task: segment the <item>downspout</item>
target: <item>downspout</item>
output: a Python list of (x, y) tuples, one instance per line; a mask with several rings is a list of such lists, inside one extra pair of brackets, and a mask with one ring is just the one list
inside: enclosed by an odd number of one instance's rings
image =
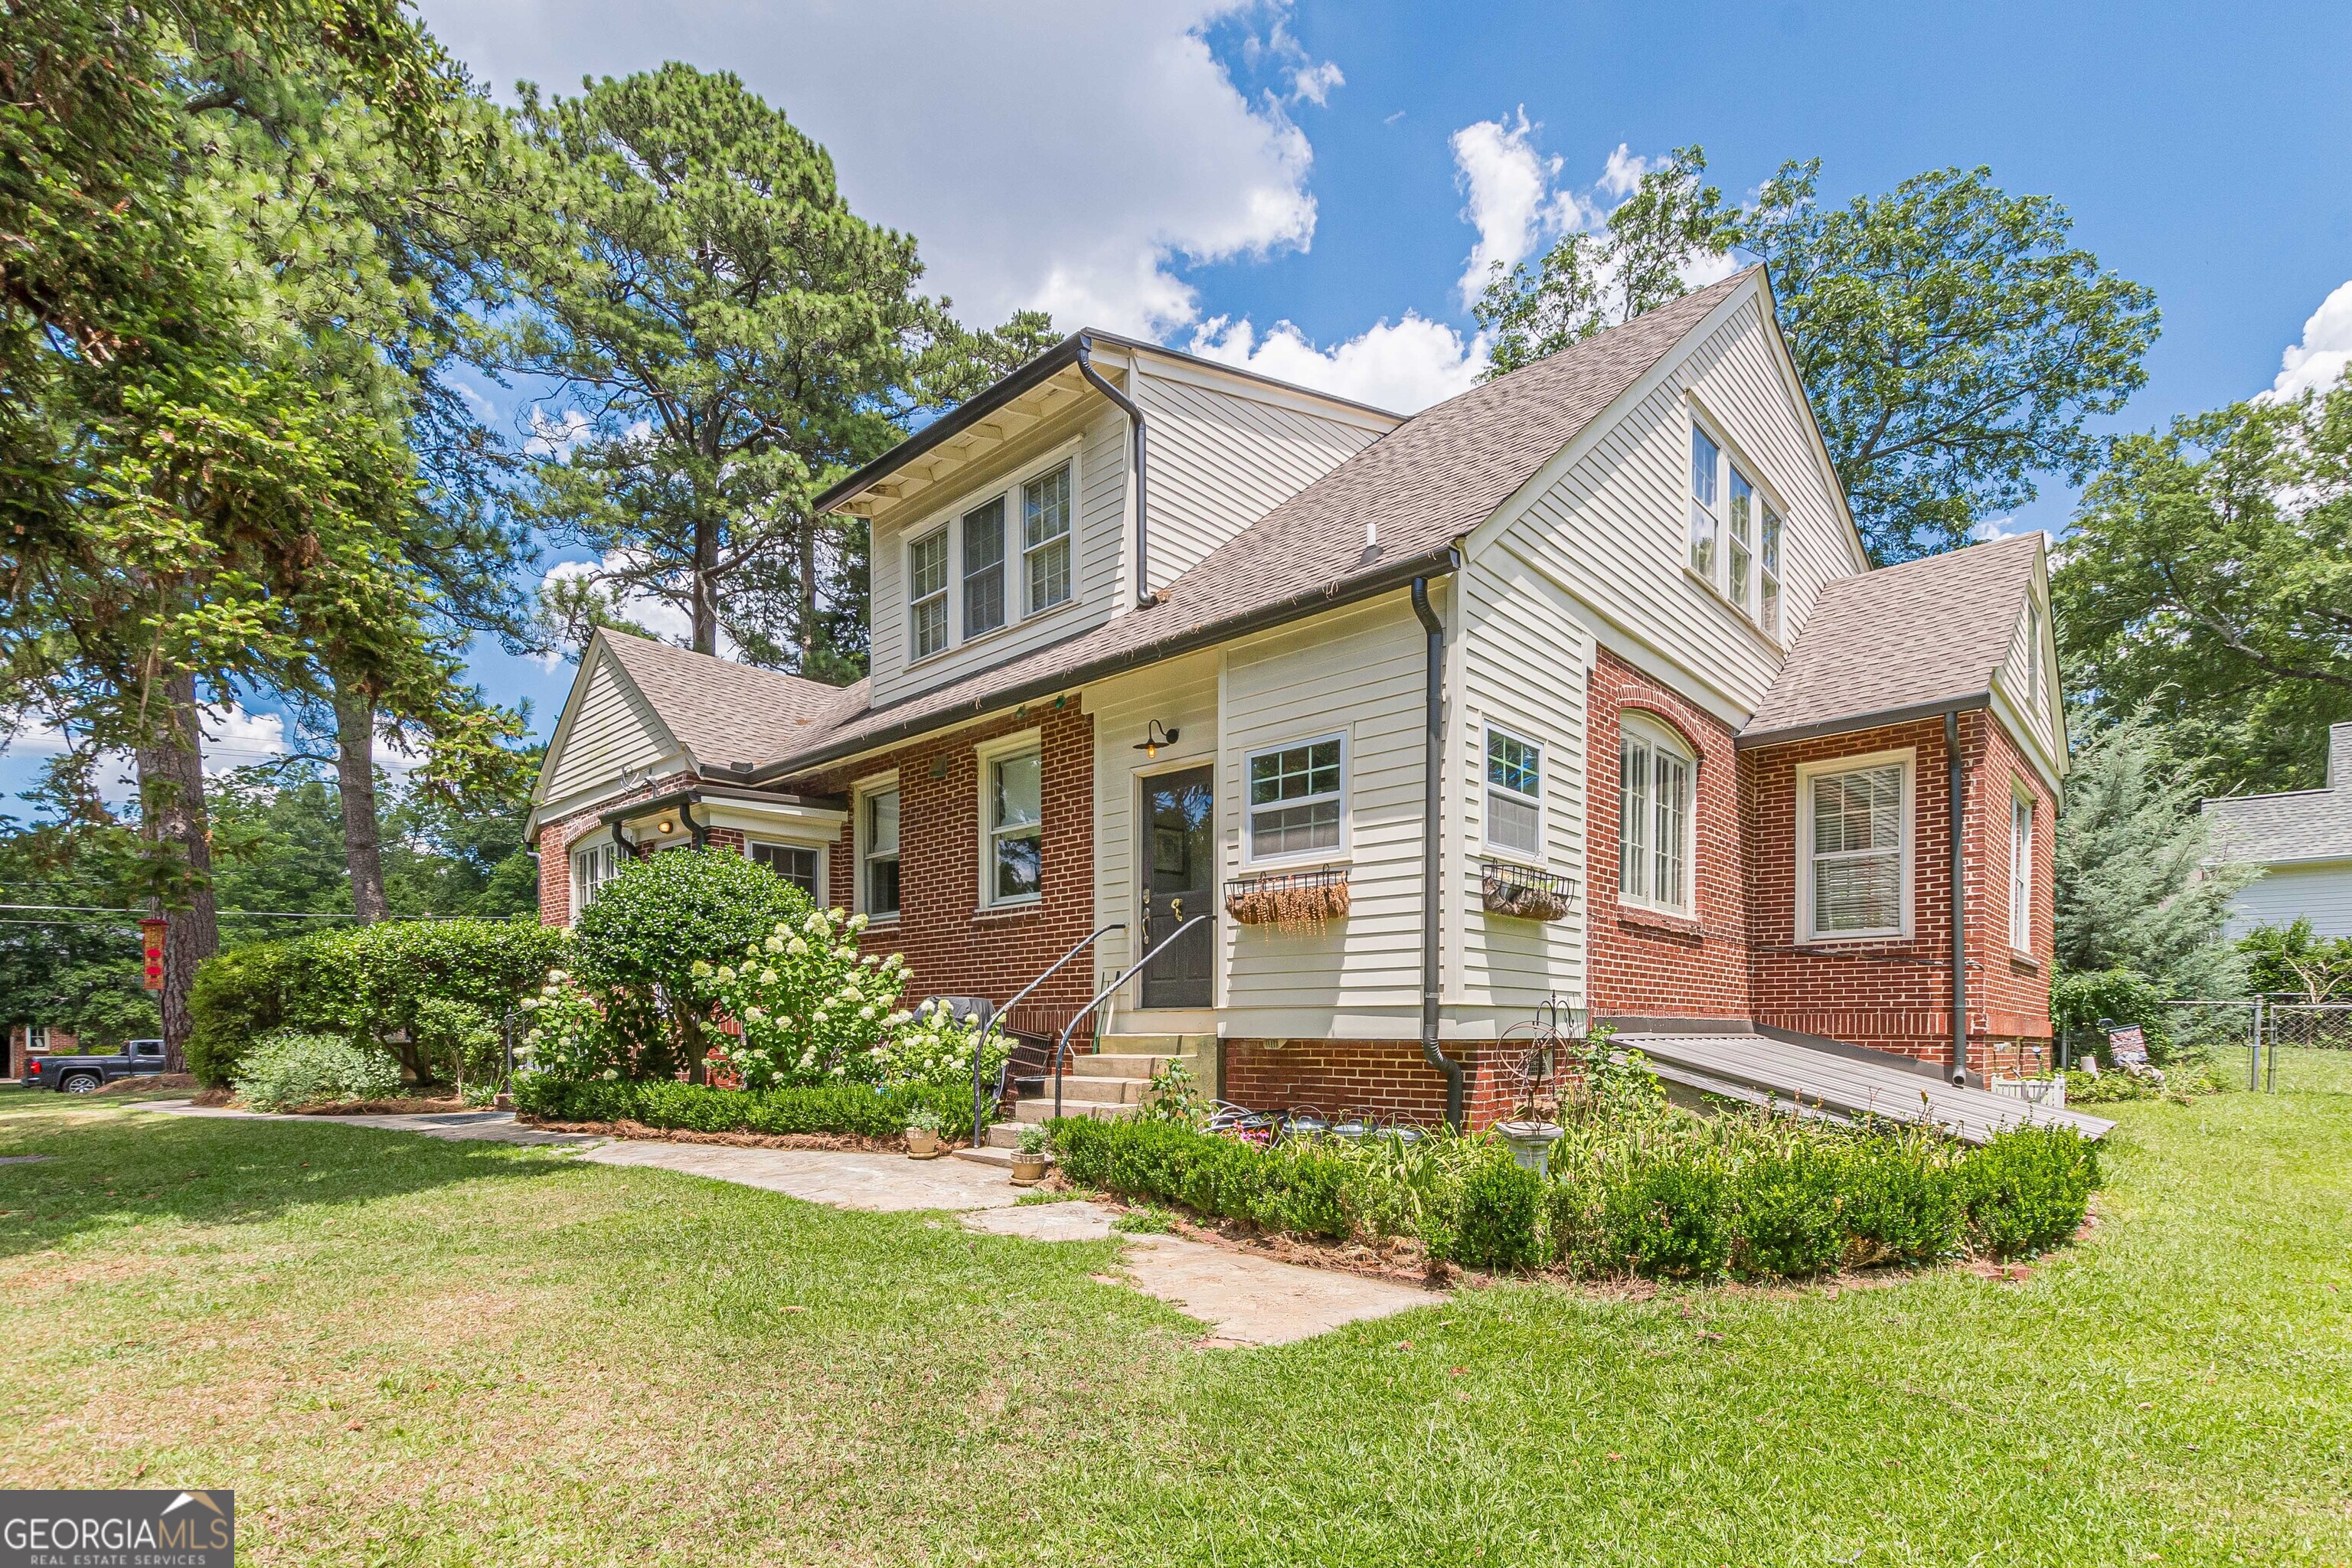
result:
[(1425, 629), (1425, 712), (1423, 805), (1423, 809), (1422, 1049), (1425, 1060), (1446, 1076), (1446, 1123), (1458, 1133), (1464, 1127), (1464, 1068), (1440, 1050), (1440, 998), (1441, 794), (1443, 751), (1443, 668), (1444, 628), (1430, 605), (1427, 577), (1415, 577), (1411, 587), (1412, 605)]
[(1090, 332), (1077, 333), (1076, 362), (1084, 378), (1123, 411), (1129, 422), (1131, 434), (1131, 460), (1136, 488), (1136, 604), (1149, 606), (1156, 598), (1150, 585), (1147, 516), (1146, 460), (1147, 432), (1145, 417), (1139, 407), (1094, 368), (1091, 357), (1092, 343)]
[(1951, 962), (1951, 1080), (1963, 1087), (1968, 1082), (1965, 891), (1965, 784), (1957, 711), (1946, 711), (1945, 732), (1948, 765), (1949, 871), (1952, 942)]

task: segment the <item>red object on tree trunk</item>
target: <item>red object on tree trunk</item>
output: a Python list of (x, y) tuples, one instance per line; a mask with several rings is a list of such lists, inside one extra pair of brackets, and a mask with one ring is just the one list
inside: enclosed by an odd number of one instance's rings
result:
[(164, 946), (168, 921), (163, 917), (152, 917), (141, 920), (144, 954), (144, 988), (150, 991), (162, 991), (164, 982)]

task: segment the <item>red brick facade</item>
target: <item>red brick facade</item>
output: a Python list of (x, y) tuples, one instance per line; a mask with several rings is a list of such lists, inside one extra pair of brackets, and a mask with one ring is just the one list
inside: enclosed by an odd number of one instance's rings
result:
[[(1335, 1120), (1358, 1112), (1378, 1120), (1435, 1123), (1444, 1113), (1446, 1078), (1424, 1060), (1418, 1040), (1230, 1040), (1223, 1043), (1224, 1099), (1255, 1108), (1314, 1109)], [(1465, 1115), (1470, 1126), (1483, 1127), (1508, 1113), (1516, 1088), (1499, 1071), (1499, 1056), (1490, 1043), (1448, 1042), (1444, 1053), (1465, 1067)]]

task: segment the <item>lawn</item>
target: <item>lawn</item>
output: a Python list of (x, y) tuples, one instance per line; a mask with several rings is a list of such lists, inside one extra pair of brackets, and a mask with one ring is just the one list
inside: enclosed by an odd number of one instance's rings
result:
[(0, 1377), (0, 1485), (231, 1485), (249, 1563), (2352, 1563), (2352, 1095), (2242, 1095), (2122, 1106), (2096, 1236), (2008, 1283), (1950, 1269), (1870, 1290), (1682, 1290), (1635, 1302), (1538, 1286), (1502, 1287), (1279, 1351), (1201, 1352), (1176, 1311), (1113, 1284), (1117, 1243), (1046, 1245), (971, 1235), (936, 1216), (853, 1215), (661, 1172), (607, 1169), (541, 1151), (454, 1144), (344, 1126), (183, 1120), (100, 1104), (0, 1096), (0, 1153), (51, 1155), (0, 1173), (0, 1324), (14, 1352)]

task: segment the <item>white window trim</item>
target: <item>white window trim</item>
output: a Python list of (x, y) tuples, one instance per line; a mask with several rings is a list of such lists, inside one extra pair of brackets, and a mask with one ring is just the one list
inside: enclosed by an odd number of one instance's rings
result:
[[(1549, 864), (1550, 818), (1547, 803), (1550, 747), (1523, 732), (1491, 721), (1484, 726), (1477, 758), (1477, 779), (1481, 805), (1481, 843), (1486, 855), (1538, 867)], [(1537, 851), (1531, 852), (1496, 843), (1493, 837), (1490, 795), (1498, 790), (1516, 795), (1493, 783), (1487, 776), (1487, 760), (1494, 738), (1500, 736), (1534, 749), (1538, 758), (1537, 793), (1532, 799), (1537, 810)]]
[[(1306, 866), (1349, 860), (1352, 855), (1352, 813), (1351, 809), (1352, 743), (1347, 731), (1327, 731), (1253, 747), (1244, 752), (1241, 764), (1239, 796), (1244, 865), (1254, 867)], [(1250, 779), (1253, 761), (1260, 756), (1326, 742), (1336, 742), (1339, 744), (1339, 778), (1336, 795), (1339, 805), (1339, 842), (1336, 847), (1264, 856), (1256, 854), (1251, 821)]]
[(817, 909), (829, 907), (830, 858), (828, 843), (799, 838), (790, 838), (769, 835), (746, 835), (743, 838), (741, 852), (745, 858), (754, 860), (753, 850), (756, 846), (810, 851), (815, 855), (815, 891), (812, 896)]
[[(982, 911), (1024, 909), (1042, 903), (1045, 781), (1041, 728), (1033, 728), (975, 745), (975, 816), (979, 851), (976, 868), (980, 908)], [(993, 897), (995, 833), (990, 819), (992, 772), (995, 763), (1032, 752), (1040, 757), (1040, 892), (1005, 898)], [(904, 798), (901, 795), (902, 856), (905, 828)], [(904, 894), (902, 858), (902, 903)]]
[[(1620, 719), (1620, 763), (1619, 795), (1622, 811), (1618, 826), (1620, 866), (1616, 899), (1621, 906), (1685, 919), (1695, 918), (1699, 871), (1696, 845), (1701, 763), (1693, 745), (1675, 728), (1637, 710), (1623, 712)], [(1625, 891), (1622, 871), (1624, 824), (1622, 818), (1623, 741), (1630, 736), (1653, 749), (1669, 751), (1686, 765), (1689, 793), (1684, 811), (1683, 831), (1684, 900), (1671, 903), (1648, 895), (1629, 896)], [(1656, 846), (1644, 839), (1645, 852), (1654, 854)]]
[[(904, 875), (905, 798), (898, 774), (894, 771), (857, 781), (852, 787), (853, 911), (866, 915), (871, 925), (895, 925), (899, 920), (905, 899)], [(900, 799), (900, 910), (880, 914), (869, 909), (869, 895), (867, 877), (869, 850), (866, 804), (871, 795), (887, 792), (898, 792)]]
[[(909, 668), (943, 658), (957, 646), (959, 565), (961, 552), (956, 538), (957, 529), (946, 521), (907, 531), (902, 543), (901, 574), (908, 616), (908, 626), (907, 663)], [(937, 537), (943, 542), (943, 584), (937, 594), (917, 596), (913, 591), (913, 555), (917, 547)], [(940, 647), (922, 653), (917, 647), (915, 616), (919, 603), (936, 597), (941, 601), (943, 612), (943, 637)]]
[[(1685, 399), (1689, 427), (1685, 432), (1681, 472), (1681, 564), (1688, 579), (1705, 584), (1717, 601), (1751, 630), (1775, 647), (1784, 646), (1789, 600), (1790, 509), (1758, 465), (1725, 435), (1723, 423), (1706, 413), (1693, 397)], [(1716, 568), (1713, 576), (1699, 572), (1690, 560), (1689, 511), (1695, 502), (1690, 493), (1691, 433), (1703, 434), (1715, 444), (1718, 454)], [(1731, 541), (1731, 470), (1736, 467), (1753, 491), (1749, 542), (1749, 599), (1744, 606), (1733, 598), (1727, 585)], [(1762, 599), (1763, 513), (1767, 507), (1781, 520), (1779, 628), (1764, 623)]]
[[(1796, 942), (1807, 946), (1829, 946), (1855, 942), (1909, 939), (1916, 930), (1916, 750), (1909, 747), (1798, 764), (1795, 773), (1796, 848)], [(1898, 814), (1901, 827), (1899, 902), (1902, 919), (1895, 927), (1819, 934), (1814, 928), (1812, 865), (1814, 828), (1811, 784), (1815, 778), (1863, 771), (1894, 763), (1901, 766)]]
[[(900, 530), (898, 599), (908, 609), (907, 668), (935, 662), (958, 649), (1007, 635), (1019, 626), (1068, 610), (1085, 598), (1079, 574), (1083, 473), (1081, 457), (1084, 437), (1073, 436), (1001, 479), (962, 493)], [(1022, 489), (1027, 482), (1066, 463), (1071, 472), (1070, 551), (1072, 577), (1070, 597), (1034, 612), (1028, 609)], [(1005, 619), (999, 626), (973, 635), (964, 626), (962, 599), (963, 568), (961, 519), (968, 513), (998, 498), (1005, 503)], [(940, 651), (918, 657), (913, 646), (911, 554), (913, 544), (943, 529), (947, 539), (948, 638)]]
[[(612, 851), (622, 862), (629, 858), (629, 850), (621, 842), (616, 833), (609, 827), (600, 827), (563, 846), (571, 894), (567, 927), (574, 924), (589, 902), (590, 895), (585, 887), (585, 867), (581, 863), (584, 854)], [(621, 868), (616, 864), (604, 879), (608, 881)]]
[[(2029, 957), (2032, 954), (2034, 879), (2034, 856), (2036, 852), (2038, 802), (2019, 782), (2012, 780), (2010, 882), (2010, 941), (2012, 951)], [(2021, 854), (2018, 826), (2021, 807), (2025, 827)], [(2021, 879), (2023, 897), (2019, 898)]]
[(1077, 549), (1079, 498), (1076, 458), (1067, 462), (1069, 488), (1065, 531), (1058, 538), (1067, 557), (1069, 592), (1062, 598), (1039, 606), (1030, 604), (1031, 558), (1052, 547), (1054, 540), (1033, 547), (1027, 542), (1025, 490), (1028, 484), (1051, 473), (1059, 464), (1040, 469), (1014, 487), (1013, 513), (1008, 517), (1008, 533), (1016, 519), (1020, 529), (1019, 557), (1023, 620), (1030, 619), (1057, 611), (1075, 601), (1077, 595)]

